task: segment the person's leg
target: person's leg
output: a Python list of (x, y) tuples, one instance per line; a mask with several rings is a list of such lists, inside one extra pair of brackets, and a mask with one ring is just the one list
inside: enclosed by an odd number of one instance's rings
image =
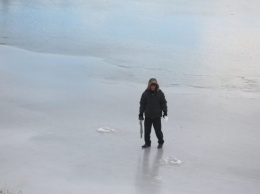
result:
[(152, 120), (149, 118), (145, 118), (144, 127), (145, 125), (145, 144), (150, 146), (151, 145), (150, 134), (151, 134)]
[(161, 144), (165, 143), (164, 142), (163, 135), (161, 128), (161, 118), (156, 118), (154, 119), (153, 120), (153, 126), (155, 130), (156, 135), (158, 139), (158, 143)]

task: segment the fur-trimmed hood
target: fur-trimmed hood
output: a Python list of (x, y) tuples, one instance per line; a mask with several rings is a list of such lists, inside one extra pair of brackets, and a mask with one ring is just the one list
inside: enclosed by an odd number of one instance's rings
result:
[(148, 85), (147, 89), (150, 90), (151, 85), (154, 84), (157, 86), (156, 90), (159, 91), (160, 89), (160, 87), (156, 79), (155, 78), (151, 78), (148, 83)]

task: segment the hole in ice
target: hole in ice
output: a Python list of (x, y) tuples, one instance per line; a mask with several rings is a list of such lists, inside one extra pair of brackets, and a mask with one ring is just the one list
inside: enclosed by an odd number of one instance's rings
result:
[(97, 129), (97, 132), (104, 133), (109, 133), (117, 131), (116, 130), (112, 128), (108, 127), (101, 127)]

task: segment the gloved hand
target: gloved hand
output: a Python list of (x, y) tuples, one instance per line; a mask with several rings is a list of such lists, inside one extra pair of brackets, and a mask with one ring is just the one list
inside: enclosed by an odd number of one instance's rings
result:
[(163, 118), (167, 117), (167, 112), (163, 112)]
[(144, 120), (143, 113), (140, 113), (139, 116), (139, 120)]

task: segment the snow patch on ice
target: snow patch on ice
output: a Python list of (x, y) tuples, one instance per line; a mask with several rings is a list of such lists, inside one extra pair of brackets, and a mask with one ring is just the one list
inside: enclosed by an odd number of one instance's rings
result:
[(112, 128), (108, 127), (101, 127), (97, 129), (97, 132), (104, 133), (109, 133), (117, 131), (116, 130)]
[(159, 162), (160, 166), (169, 167), (174, 166), (178, 166), (182, 164), (183, 162), (180, 160), (176, 158), (172, 157), (164, 157), (166, 158), (162, 158)]

